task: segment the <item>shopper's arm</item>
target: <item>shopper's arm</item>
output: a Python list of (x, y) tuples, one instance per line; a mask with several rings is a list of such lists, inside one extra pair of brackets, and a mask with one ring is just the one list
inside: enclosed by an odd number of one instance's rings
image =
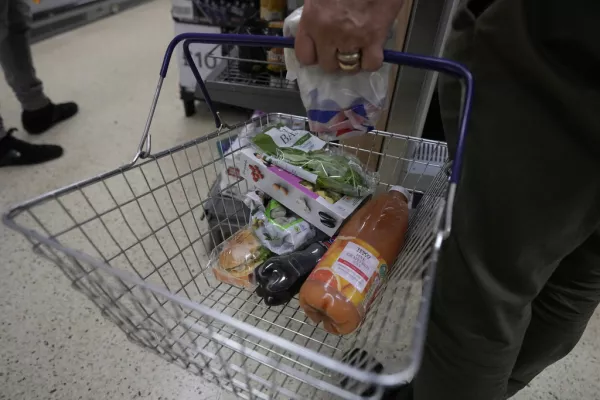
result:
[(318, 64), (325, 70), (329, 72), (338, 70), (338, 62), (336, 58), (336, 52), (353, 52), (360, 51), (362, 55), (361, 67), (365, 70), (374, 70), (380, 67), (383, 59), (382, 51), (388, 32), (399, 12), (404, 0), (306, 0), (296, 36), (296, 55), (300, 62), (306, 65)]

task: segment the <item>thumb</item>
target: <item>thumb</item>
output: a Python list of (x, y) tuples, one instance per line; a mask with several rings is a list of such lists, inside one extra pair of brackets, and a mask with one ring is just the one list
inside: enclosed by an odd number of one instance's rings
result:
[(313, 40), (308, 34), (303, 25), (303, 21), (301, 20), (298, 27), (295, 40), (295, 50), (296, 56), (299, 62), (303, 65), (311, 65), (316, 64), (317, 60), (315, 45)]

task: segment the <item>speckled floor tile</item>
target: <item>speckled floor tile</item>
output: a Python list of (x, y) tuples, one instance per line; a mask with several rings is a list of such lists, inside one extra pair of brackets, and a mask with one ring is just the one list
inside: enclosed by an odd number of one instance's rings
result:
[[(233, 400), (234, 396), (141, 348), (126, 339), (120, 330), (102, 316), (91, 302), (73, 289), (59, 269), (31, 252), (28, 242), (21, 236), (0, 226), (0, 253), (3, 257), (0, 278), (0, 399), (72, 399)], [(126, 12), (37, 44), (33, 48), (36, 67), (53, 101), (76, 100), (82, 110), (77, 117), (38, 137), (27, 137), (31, 141), (63, 144), (66, 152), (63, 158), (39, 167), (0, 169), (0, 207), (30, 198), (73, 182), (108, 171), (128, 162), (134, 154), (149, 107), (164, 50), (173, 33), (169, 0), (156, 0)], [(549, 369), (517, 396), (516, 400), (577, 400), (598, 398), (600, 391), (600, 315), (596, 314), (579, 346), (569, 357)], [(212, 120), (206, 109), (201, 109), (194, 118), (185, 118), (179, 97), (176, 65), (172, 63), (152, 127), (154, 150), (164, 149), (213, 131)], [(20, 119), (19, 107), (3, 80), (0, 80), (0, 110), (7, 126), (17, 126)], [(104, 192), (90, 193), (94, 206), (108, 208)], [(244, 304), (239, 311), (226, 311), (237, 317), (245, 312), (262, 315), (249, 304)], [(81, 207), (73, 212), (74, 219), (83, 220), (89, 211)], [(243, 115), (224, 113), (227, 121), (242, 121)], [(109, 214), (106, 225), (117, 224), (120, 216)], [(323, 333), (322, 339), (332, 347), (339, 345), (334, 340)], [(273, 328), (272, 333), (291, 338), (296, 336)], [(115, 232), (124, 243), (130, 240), (125, 232)], [(295, 320), (293, 329), (312, 329)], [(267, 373), (258, 367), (256, 374), (265, 378)], [(56, 230), (65, 221), (54, 219)], [(310, 342), (307, 347), (322, 348), (318, 343)], [(174, 209), (187, 206), (176, 202)], [(116, 188), (124, 182), (111, 182)], [(115, 189), (126, 197), (126, 190)], [(74, 206), (82, 199), (73, 198)], [(176, 284), (171, 276), (164, 279)], [(143, 224), (132, 229), (146, 229)], [(289, 318), (283, 310), (281, 318)], [(134, 260), (142, 255), (131, 254)]]

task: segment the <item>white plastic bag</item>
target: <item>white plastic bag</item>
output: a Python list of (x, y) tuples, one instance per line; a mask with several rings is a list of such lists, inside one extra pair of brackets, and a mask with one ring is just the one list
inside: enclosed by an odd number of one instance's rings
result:
[[(310, 130), (318, 135), (321, 139), (329, 141), (343, 139), (364, 134), (374, 128), (385, 106), (389, 79), (390, 65), (385, 63), (377, 72), (368, 72), (364, 71), (353, 74), (339, 72), (331, 74), (323, 72), (319, 66), (302, 66), (298, 61), (295, 55), (294, 49), (285, 49), (285, 59), (288, 80), (297, 80), (302, 100), (307, 112)], [(295, 36), (303, 8), (299, 8), (287, 17), (284, 24), (284, 36)], [(390, 33), (390, 40), (395, 36), (392, 29)], [(386, 46), (390, 46), (389, 40)]]

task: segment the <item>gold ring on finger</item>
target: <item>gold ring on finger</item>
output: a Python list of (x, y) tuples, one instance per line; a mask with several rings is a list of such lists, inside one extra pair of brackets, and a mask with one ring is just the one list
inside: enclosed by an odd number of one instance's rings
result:
[(336, 55), (340, 69), (344, 71), (352, 71), (360, 67), (361, 55), (360, 51), (354, 52), (342, 52), (338, 50)]
[(337, 58), (339, 62), (350, 65), (355, 64), (359, 62), (361, 58), (361, 56), (360, 52), (341, 52), (338, 50), (337, 54)]

